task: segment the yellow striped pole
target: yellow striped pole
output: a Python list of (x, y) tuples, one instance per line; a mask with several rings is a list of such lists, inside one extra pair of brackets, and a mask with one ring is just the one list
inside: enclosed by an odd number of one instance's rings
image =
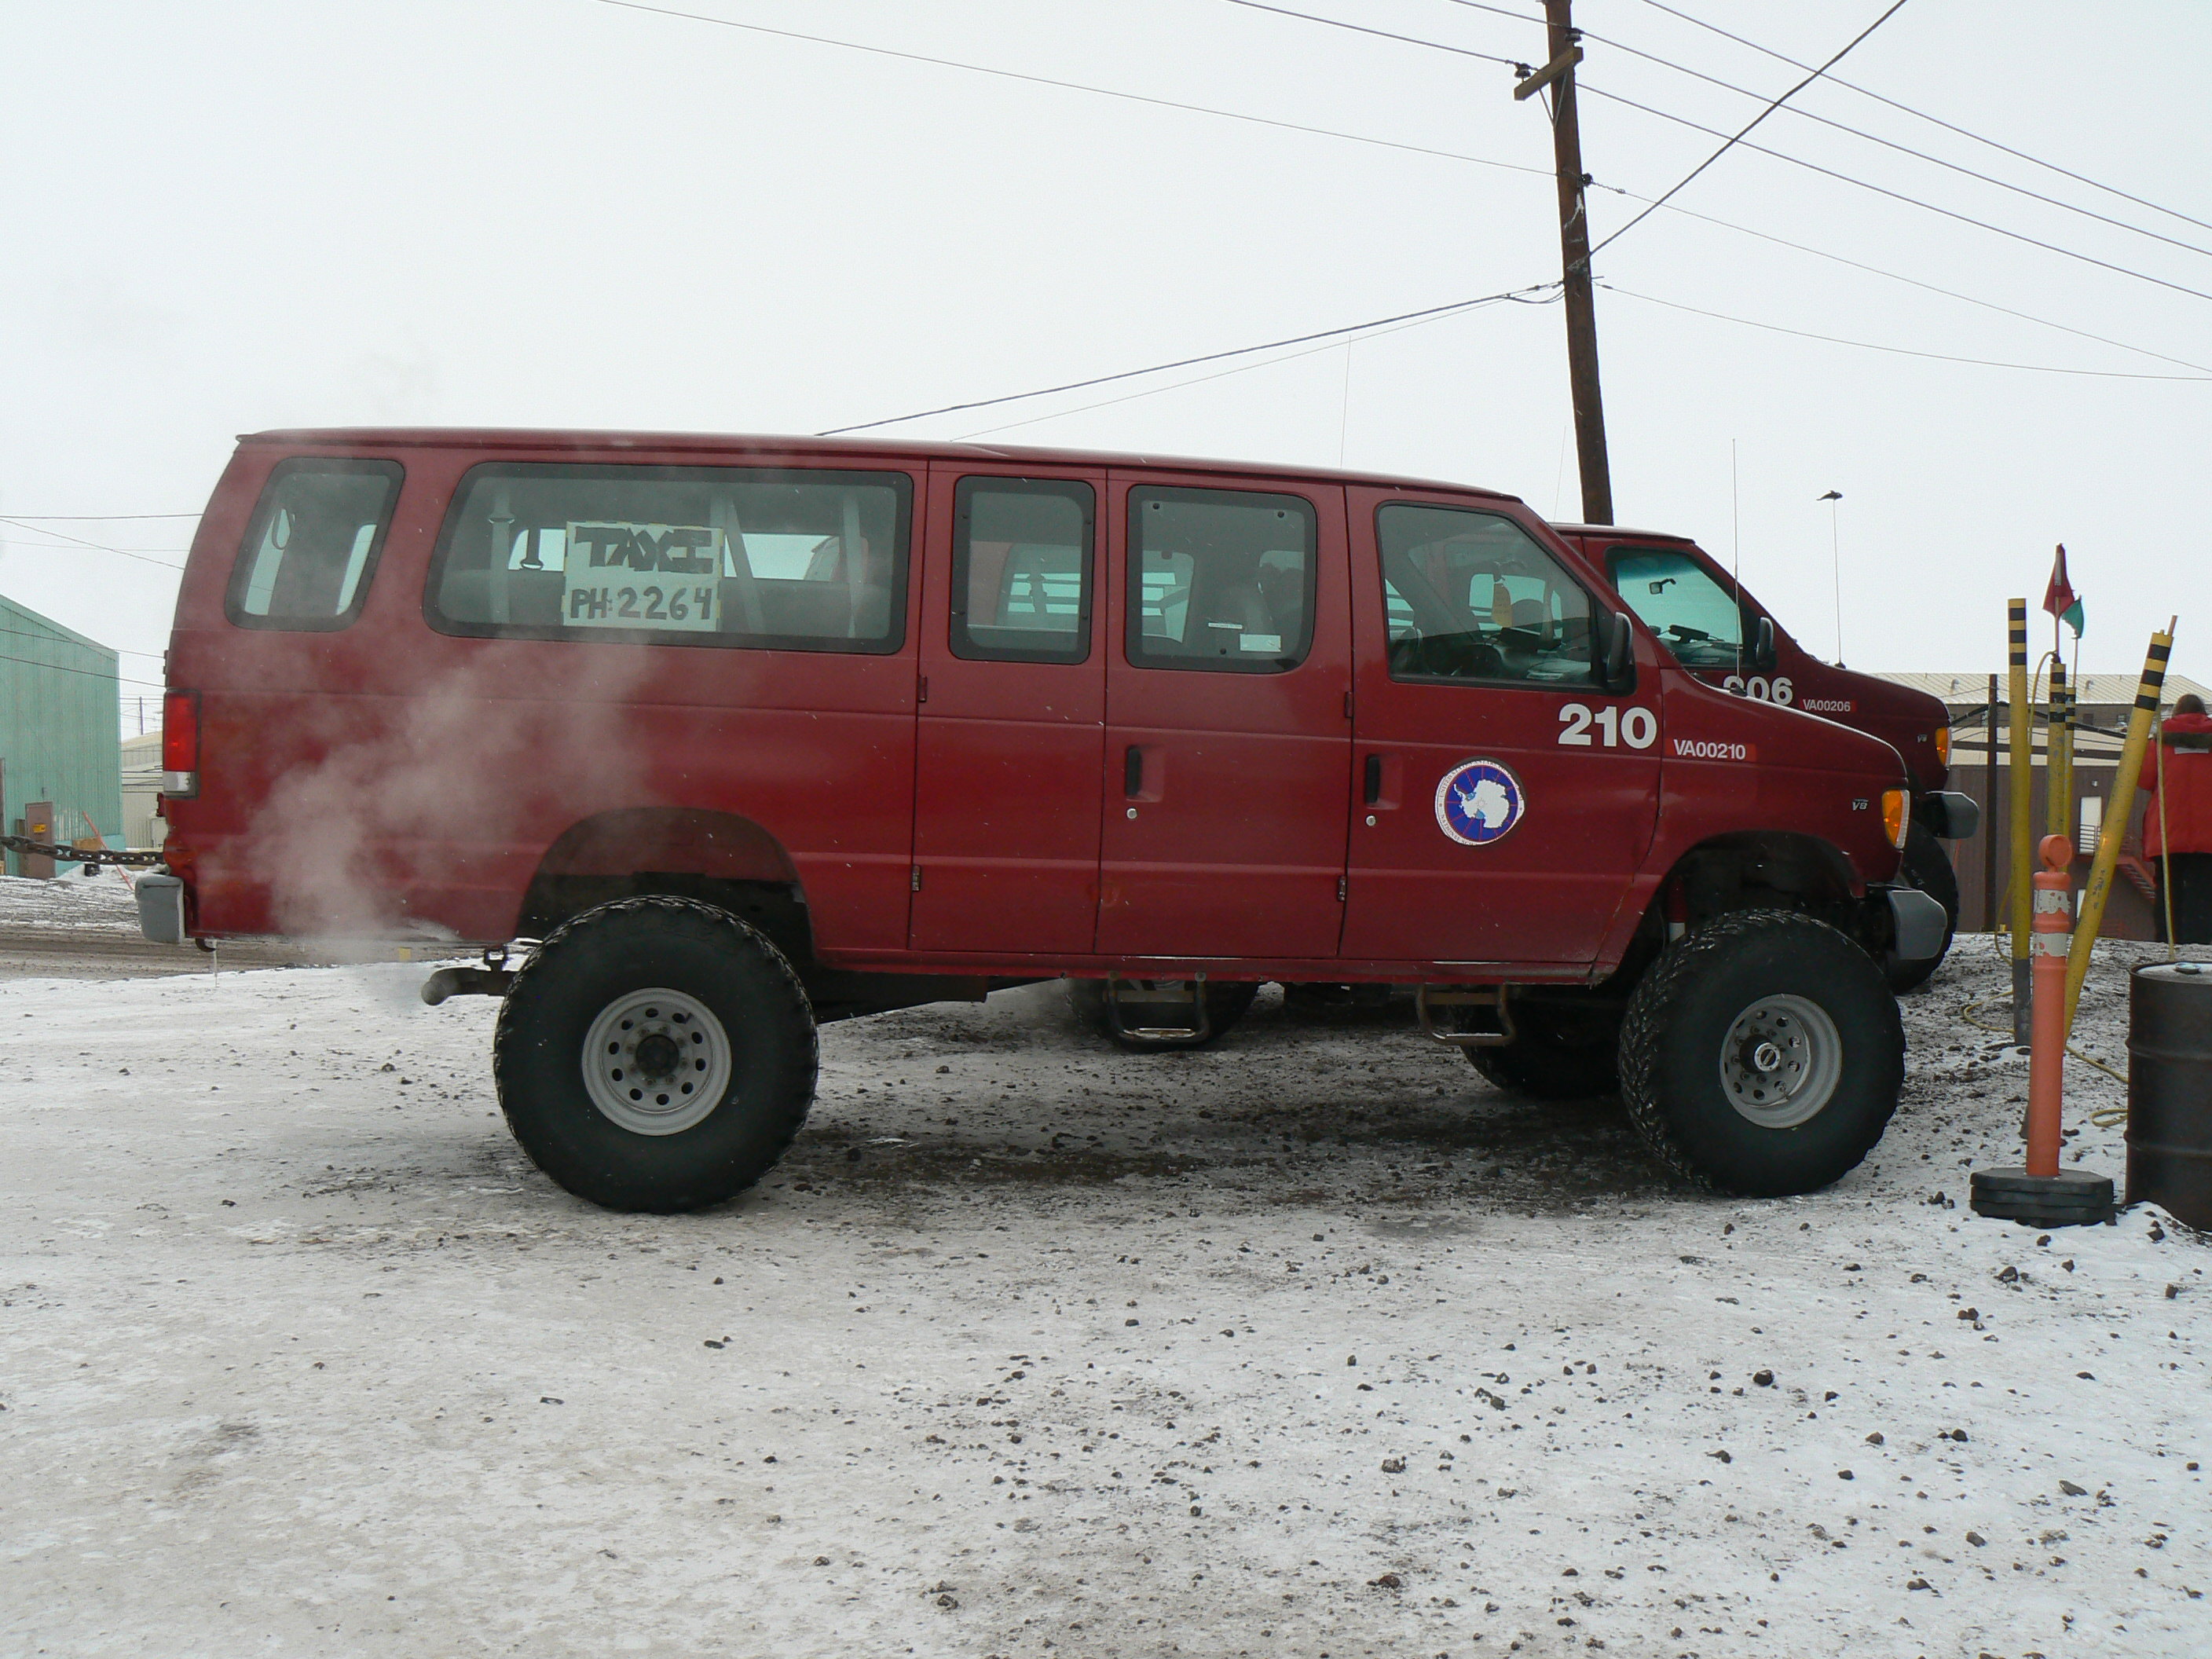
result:
[(2136, 790), (2153, 723), (2159, 711), (2174, 624), (2170, 622), (2168, 630), (2152, 634), (2143, 672), (2130, 718), (2126, 739), (2106, 813), (2089, 878), (2083, 892), (2067, 966), (2066, 991), (2066, 1029), (2069, 1031), (2128, 828)]
[(2032, 804), (2032, 723), (2027, 648), (2027, 602), (2024, 597), (2008, 600), (2009, 655), (2008, 690), (2009, 907), (2014, 1044), (2025, 1047), (2030, 1042), (2032, 998), (2028, 954), (2032, 898), (2033, 849)]

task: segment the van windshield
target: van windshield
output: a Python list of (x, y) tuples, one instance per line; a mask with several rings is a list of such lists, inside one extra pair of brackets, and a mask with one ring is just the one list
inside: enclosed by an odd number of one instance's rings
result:
[(1742, 608), (1723, 584), (1689, 555), (1673, 550), (1619, 549), (1608, 559), (1614, 586), (1636, 614), (1686, 668), (1736, 666), (1742, 653), (1745, 630)]

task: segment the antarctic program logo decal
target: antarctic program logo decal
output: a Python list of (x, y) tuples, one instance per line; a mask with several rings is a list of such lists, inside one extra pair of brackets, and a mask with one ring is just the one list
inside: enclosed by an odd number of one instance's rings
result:
[(1505, 765), (1491, 759), (1474, 759), (1463, 763), (1446, 774), (1437, 786), (1434, 811), (1438, 826), (1449, 839), (1462, 845), (1480, 846), (1500, 840), (1516, 826), (1526, 811), (1526, 797), (1520, 781)]

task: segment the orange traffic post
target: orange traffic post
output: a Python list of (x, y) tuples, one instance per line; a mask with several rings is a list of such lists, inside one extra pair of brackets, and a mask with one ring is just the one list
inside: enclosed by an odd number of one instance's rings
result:
[(2033, 1177), (2049, 1178), (2059, 1174), (2065, 1026), (2063, 996), (2067, 958), (2071, 941), (2070, 847), (2064, 836), (2053, 834), (2044, 838), (2039, 849), (2044, 867), (2034, 873), (2030, 952), (2034, 1000), (2032, 1031), (2027, 1140), (2027, 1170)]
[(2072, 846), (2066, 836), (2054, 834), (2044, 837), (2039, 848), (2043, 868), (2033, 873), (2029, 950), (2033, 994), (2025, 1168), (1973, 1172), (1970, 1182), (1971, 1206), (1979, 1215), (2043, 1227), (2103, 1222), (2113, 1214), (2113, 1187), (2109, 1177), (2080, 1170), (2061, 1172), (2063, 1073), (2067, 1036), (2066, 984), (2073, 925), (2070, 875)]

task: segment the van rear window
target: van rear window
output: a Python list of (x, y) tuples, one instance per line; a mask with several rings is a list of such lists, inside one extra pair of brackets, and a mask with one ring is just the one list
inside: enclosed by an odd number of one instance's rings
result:
[(233, 569), (225, 605), (231, 622), (240, 626), (298, 631), (331, 631), (349, 626), (365, 599), (403, 476), (401, 466), (389, 461), (301, 459), (279, 462), (263, 490)]
[(442, 531), (426, 592), (426, 617), (441, 632), (469, 635), (734, 646), (870, 653), (895, 653), (903, 642), (912, 482), (906, 473), (494, 463), (474, 467), (463, 479)]

